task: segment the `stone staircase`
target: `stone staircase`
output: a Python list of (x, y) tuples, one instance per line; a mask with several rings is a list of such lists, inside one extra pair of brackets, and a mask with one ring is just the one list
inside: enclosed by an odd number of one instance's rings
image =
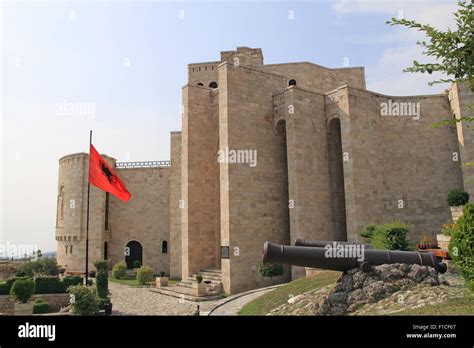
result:
[[(153, 291), (159, 292), (159, 293), (171, 296), (178, 297), (193, 301), (201, 301), (217, 299), (221, 297), (220, 293), (223, 291), (221, 270), (209, 269), (203, 269), (189, 277), (183, 279), (175, 285), (171, 286), (153, 289)], [(199, 273), (203, 278), (202, 282), (205, 286), (206, 290), (204, 296), (197, 296), (195, 287), (198, 283), (196, 277)]]

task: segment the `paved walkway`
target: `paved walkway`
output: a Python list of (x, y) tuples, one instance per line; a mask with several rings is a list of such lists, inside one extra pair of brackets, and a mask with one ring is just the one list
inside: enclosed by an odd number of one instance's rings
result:
[[(111, 294), (111, 298), (113, 305), (113, 315), (194, 315), (196, 311), (198, 303), (160, 294), (152, 291), (148, 288), (132, 287), (120, 284), (109, 282), (109, 290)], [(217, 301), (206, 301), (199, 303), (200, 311), (208, 311), (216, 305)]]
[(234, 295), (220, 301), (215, 305), (215, 309), (211, 311), (210, 315), (224, 315), (222, 316), (231, 315), (237, 315), (244, 306), (244, 305), (253, 300), (265, 294), (274, 290), (283, 284), (277, 285), (265, 288), (254, 290), (241, 294)]

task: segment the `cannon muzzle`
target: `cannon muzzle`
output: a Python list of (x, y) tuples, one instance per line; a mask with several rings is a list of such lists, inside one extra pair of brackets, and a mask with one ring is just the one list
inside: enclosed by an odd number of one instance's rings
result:
[(402, 263), (411, 264), (415, 264), (432, 267), (441, 273), (445, 273), (447, 268), (446, 264), (442, 262), (433, 254), (426, 252), (396, 251), (386, 250), (365, 249), (362, 245), (341, 245), (336, 248), (332, 246), (324, 248), (317, 247), (297, 246), (285, 246), (265, 241), (263, 251), (263, 263), (276, 263), (338, 271), (343, 271), (358, 267), (367, 270), (372, 266), (384, 264)]

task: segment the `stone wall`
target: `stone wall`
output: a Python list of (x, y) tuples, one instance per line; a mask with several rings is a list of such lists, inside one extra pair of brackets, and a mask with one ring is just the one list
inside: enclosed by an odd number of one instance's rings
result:
[[(425, 234), (433, 237), (450, 218), (450, 211), (445, 199), (450, 190), (462, 187), (460, 163), (453, 161), (453, 153), (459, 151), (454, 127), (442, 127), (434, 130), (431, 126), (434, 122), (450, 118), (450, 109), (446, 95), (403, 97), (391, 97), (346, 87), (328, 95), (327, 108), (328, 112), (341, 119), (342, 144), (343, 152), (348, 156), (344, 166), (347, 218), (349, 240), (360, 240), (358, 233), (368, 223), (381, 223), (399, 220), (413, 224), (412, 241), (416, 243)], [(389, 100), (396, 102), (409, 102), (420, 103), (421, 114), (419, 120), (404, 116), (380, 116), (380, 105)]]
[[(287, 82), (285, 78), (271, 74), (265, 73), (253, 68), (222, 63), (219, 67), (219, 131), (220, 149), (247, 150), (257, 151), (257, 165), (253, 168), (247, 163), (225, 163), (220, 165), (220, 177), (221, 231), (222, 245), (230, 247), (230, 258), (222, 260), (224, 292), (235, 293), (262, 286), (258, 281), (258, 267), (261, 262), (262, 247), (265, 240), (269, 240), (287, 245), (290, 241), (288, 214), (288, 202), (284, 200), (288, 190), (287, 171), (284, 144), (284, 138), (276, 133), (273, 120), (273, 96), (284, 88)], [(287, 271), (286, 280), (290, 276)]]
[[(66, 307), (69, 305), (70, 298), (69, 294), (36, 294), (32, 296), (31, 302), (33, 302), (40, 298), (49, 303), (49, 312), (58, 312), (61, 308)], [(14, 315), (14, 301), (12, 297), (8, 295), (0, 295), (0, 315)]]
[(285, 76), (287, 82), (291, 79), (296, 80), (297, 86), (303, 88), (316, 92), (323, 93), (328, 92), (342, 85), (347, 84), (356, 88), (365, 89), (365, 81), (364, 68), (362, 67), (331, 69), (308, 62), (301, 62), (299, 63), (271, 64), (258, 67), (258, 69), (264, 71)]
[(181, 190), (181, 151), (181, 132), (171, 132), (171, 164), (170, 187), (170, 277), (175, 278), (181, 278), (182, 264), (181, 259), (182, 261), (181, 222), (182, 203), (183, 205)]
[[(110, 238), (108, 250), (110, 265), (125, 260), (124, 249), (129, 241), (138, 241), (143, 247), (143, 265), (149, 266), (156, 272), (166, 271), (169, 275), (170, 265), (169, 257), (170, 243), (170, 178), (171, 172), (170, 168), (127, 168), (117, 170), (118, 174), (122, 179), (131, 193), (131, 198), (128, 202), (124, 202), (111, 195), (110, 202), (109, 222)], [(168, 253), (162, 253), (162, 244), (165, 240), (168, 244)]]
[(219, 255), (215, 254), (216, 246), (221, 242), (215, 238), (220, 236), (216, 231), (217, 222), (219, 218), (216, 185), (216, 181), (218, 169), (217, 156), (218, 144), (217, 119), (213, 117), (214, 99), (216, 95), (212, 94), (210, 88), (188, 85), (183, 90), (183, 102), (184, 108), (182, 138), (182, 197), (184, 204), (182, 211), (182, 277), (187, 277), (203, 268), (216, 268), (219, 264)]

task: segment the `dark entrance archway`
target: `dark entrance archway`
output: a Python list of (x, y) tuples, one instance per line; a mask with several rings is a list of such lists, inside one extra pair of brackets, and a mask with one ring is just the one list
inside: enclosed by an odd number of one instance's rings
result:
[(125, 260), (128, 269), (132, 269), (134, 268), (133, 263), (138, 260), (141, 266), (143, 264), (142, 259), (143, 249), (141, 244), (137, 241), (131, 241), (126, 244)]

